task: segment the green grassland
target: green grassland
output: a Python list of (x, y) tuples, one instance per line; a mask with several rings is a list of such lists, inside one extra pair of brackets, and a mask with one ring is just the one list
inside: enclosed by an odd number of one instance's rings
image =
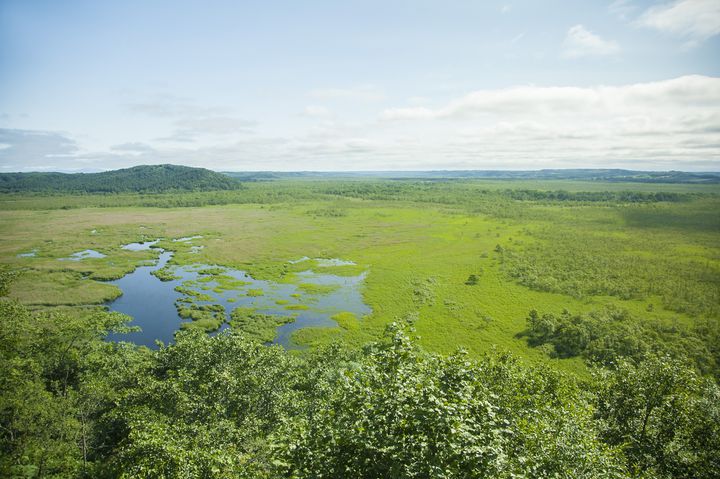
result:
[[(718, 321), (720, 298), (720, 189), (717, 185), (637, 184), (566, 181), (447, 181), (306, 180), (250, 183), (238, 191), (154, 195), (0, 196), (0, 262), (22, 272), (10, 295), (34, 307), (77, 306), (103, 303), (119, 294), (116, 288), (95, 280), (118, 278), (157, 255), (157, 251), (124, 251), (119, 245), (135, 241), (164, 238), (157, 246), (176, 251), (171, 264), (202, 263), (244, 269), (255, 278), (294, 282), (293, 273), (303, 269), (290, 261), (303, 257), (351, 260), (357, 265), (327, 267), (329, 273), (353, 275), (366, 270), (362, 294), (373, 313), (363, 318), (338, 316), (338, 328), (309, 328), (295, 332), (294, 341), (315, 346), (338, 340), (357, 346), (381, 335), (387, 324), (398, 318), (411, 318), (424, 348), (445, 354), (463, 346), (473, 357), (493, 348), (510, 351), (532, 362), (549, 362), (562, 369), (584, 374), (585, 366), (580, 356), (561, 358), (547, 354), (546, 348), (531, 346), (525, 335), (529, 311), (559, 315), (565, 310), (575, 314), (596, 312), (610, 307), (624, 309), (634, 321), (692, 326)], [(74, 262), (57, 260), (84, 249), (95, 249), (107, 257)], [(323, 293), (318, 285), (300, 285), (308, 294)], [(168, 239), (203, 235), (189, 244)], [(245, 315), (235, 323), (246, 324), (253, 316)], [(37, 257), (16, 256), (36, 249)]]

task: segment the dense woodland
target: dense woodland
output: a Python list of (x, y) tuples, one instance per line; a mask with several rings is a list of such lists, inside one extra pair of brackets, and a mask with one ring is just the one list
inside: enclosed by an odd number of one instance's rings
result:
[(0, 192), (83, 193), (119, 193), (130, 192), (153, 193), (172, 191), (192, 191), (231, 190), (241, 188), (236, 180), (210, 170), (173, 165), (144, 165), (130, 168), (97, 173), (80, 173), (74, 174), (52, 173), (0, 173)]
[(169, 188), (170, 194), (148, 189), (138, 193), (131, 193), (132, 189), (94, 194), (83, 192), (55, 194), (49, 202), (47, 193), (39, 190), (32, 194), (7, 189), (1, 208), (6, 209), (67, 209), (87, 207), (109, 207), (128, 206), (169, 208), (235, 204), (275, 204), (311, 200), (355, 199), (379, 201), (414, 202), (463, 207), (471, 212), (518, 218), (526, 214), (522, 205), (529, 202), (554, 204), (560, 202), (571, 204), (647, 204), (668, 202), (681, 203), (700, 198), (718, 198), (717, 190), (708, 185), (708, 190), (688, 191), (680, 184), (673, 184), (663, 191), (644, 191), (635, 185), (620, 182), (612, 191), (602, 187), (594, 190), (585, 189), (592, 183), (576, 183), (578, 190), (571, 190), (555, 181), (539, 188), (537, 183), (518, 182), (508, 189), (508, 182), (461, 180), (388, 180), (359, 179), (355, 180), (290, 180), (232, 183), (230, 188), (204, 192), (200, 187), (190, 192), (174, 186)]

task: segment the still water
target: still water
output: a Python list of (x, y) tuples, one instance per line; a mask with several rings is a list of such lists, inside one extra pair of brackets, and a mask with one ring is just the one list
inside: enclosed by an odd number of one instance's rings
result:
[[(337, 323), (330, 318), (341, 311), (353, 312), (359, 319), (370, 313), (370, 308), (363, 302), (360, 290), (366, 273), (356, 276), (339, 276), (308, 270), (297, 274), (299, 280), (295, 284), (256, 280), (243, 271), (209, 265), (171, 266), (170, 270), (178, 278), (170, 281), (161, 281), (151, 273), (166, 266), (173, 253), (169, 251), (163, 251), (155, 265), (138, 267), (135, 271), (118, 280), (110, 282), (122, 289), (123, 295), (108, 304), (110, 310), (124, 313), (134, 318), (130, 326), (140, 326), (141, 332), (111, 335), (110, 339), (128, 341), (155, 348), (155, 341), (159, 340), (166, 344), (172, 342), (174, 334), (185, 320), (178, 315), (175, 302), (187, 297), (174, 289), (179, 286), (208, 296), (195, 304), (218, 304), (224, 306), (228, 320), (231, 310), (237, 307), (254, 307), (258, 313), (294, 316), (296, 321), (279, 326), (274, 342), (288, 348), (294, 348), (290, 338), (295, 330), (305, 327), (334, 327)], [(292, 306), (308, 305), (308, 310), (293, 310)], [(322, 285), (327, 287), (324, 292), (307, 285)], [(331, 264), (351, 264), (340, 260), (332, 260)], [(218, 283), (213, 275), (221, 274), (223, 280)]]

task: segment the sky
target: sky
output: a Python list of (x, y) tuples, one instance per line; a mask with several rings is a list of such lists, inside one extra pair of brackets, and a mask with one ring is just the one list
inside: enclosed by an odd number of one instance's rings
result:
[(326, 171), (476, 169), (613, 168), (651, 170), (720, 171), (720, 0), (411, 1), (389, 0), (270, 1), (0, 0), (0, 171), (99, 171), (143, 164), (173, 163), (222, 171)]

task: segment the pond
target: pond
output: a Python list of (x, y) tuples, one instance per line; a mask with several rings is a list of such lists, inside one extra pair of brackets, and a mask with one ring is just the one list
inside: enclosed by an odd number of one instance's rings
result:
[(183, 237), (175, 239), (171, 240), (174, 242), (190, 242), (195, 239), (200, 239), (204, 237), (201, 235), (196, 235), (194, 236)]
[[(230, 319), (230, 314), (236, 307), (251, 308), (257, 313), (290, 317), (295, 319), (278, 327), (273, 343), (289, 348), (297, 347), (291, 341), (292, 332), (305, 327), (333, 327), (338, 325), (331, 317), (342, 312), (351, 312), (359, 319), (372, 311), (362, 300), (361, 289), (366, 273), (353, 276), (342, 276), (309, 270), (296, 273), (293, 283), (278, 282), (254, 279), (244, 271), (229, 268), (199, 264), (184, 266), (167, 266), (174, 253), (163, 250), (156, 264), (149, 266), (142, 266), (120, 279), (109, 282), (122, 289), (123, 295), (108, 304), (110, 310), (124, 313), (134, 318), (129, 325), (140, 326), (142, 332), (112, 335), (109, 339), (128, 341), (154, 348), (156, 339), (166, 344), (172, 342), (175, 333), (185, 321), (178, 313), (177, 305), (191, 304), (195, 306), (219, 305), (224, 308), (226, 320)], [(161, 281), (153, 272), (168, 280)], [(229, 327), (227, 321), (219, 329)]]
[(103, 258), (107, 255), (94, 250), (88, 249), (81, 251), (77, 252), (70, 255), (70, 257), (64, 258), (60, 258), (57, 260), (64, 261), (79, 261), (88, 258)]
[(157, 240), (150, 241), (131, 243), (125, 244), (120, 247), (125, 250), (136, 251), (148, 250), (154, 245), (159, 242), (159, 239), (155, 239)]

